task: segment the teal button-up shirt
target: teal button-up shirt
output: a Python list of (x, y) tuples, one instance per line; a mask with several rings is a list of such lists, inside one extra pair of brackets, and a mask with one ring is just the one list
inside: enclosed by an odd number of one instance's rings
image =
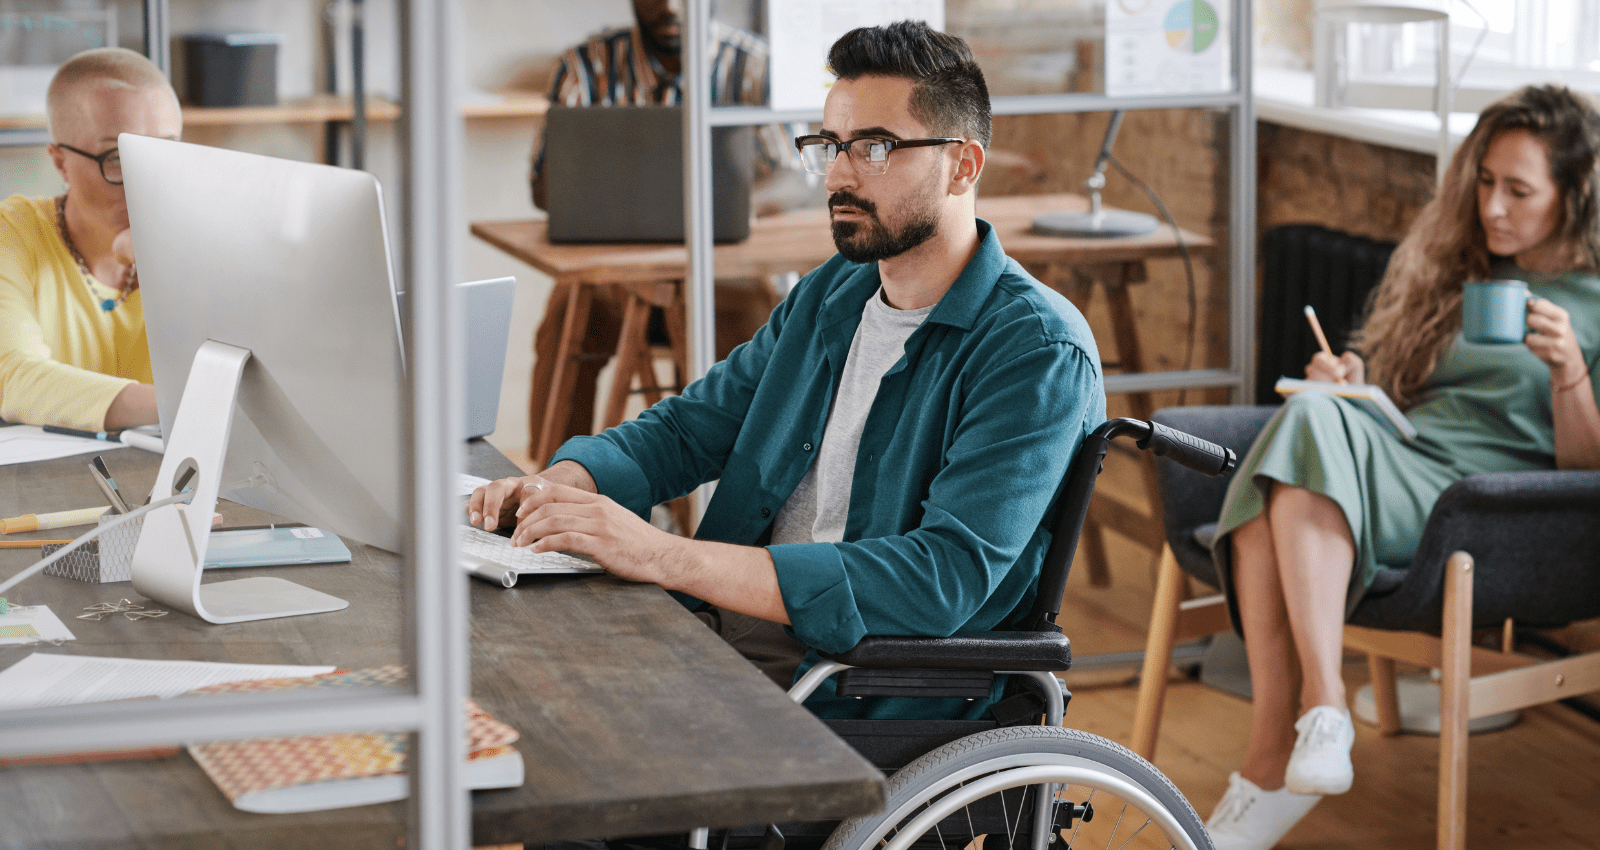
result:
[[(769, 548), (794, 636), (811, 650), (802, 673), (821, 651), (846, 651), (867, 634), (946, 636), (960, 630), (990, 630), (1014, 623), (1027, 611), (1050, 536), (1045, 527), (1068, 464), (1084, 437), (1106, 417), (1101, 367), (1089, 327), (1077, 309), (1006, 256), (989, 223), (978, 220), (980, 247), (962, 273), (906, 343), (903, 358), (883, 377), (861, 436), (843, 543), (768, 545), (772, 522), (813, 461), (865, 302), (881, 287), (876, 264), (852, 264), (838, 255), (803, 278), (755, 337), (683, 391), (598, 436), (573, 438), (551, 460), (574, 460), (585, 466), (602, 492), (640, 515), (709, 481), (720, 480), (696, 533), (698, 538)], [(988, 703), (938, 700), (846, 700), (833, 695), (831, 681), (806, 703), (822, 716), (978, 716)]]

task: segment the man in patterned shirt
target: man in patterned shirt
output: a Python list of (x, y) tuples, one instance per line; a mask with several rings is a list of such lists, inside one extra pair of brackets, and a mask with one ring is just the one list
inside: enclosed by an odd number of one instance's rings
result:
[[(682, 31), (682, 0), (632, 0), (637, 25), (605, 31), (564, 53), (553, 78), (550, 101), (555, 106), (607, 106), (677, 105), (681, 100)], [(711, 20), (711, 105), (716, 106), (764, 105), (769, 98), (767, 46), (759, 37)], [(585, 356), (576, 363), (577, 377), (563, 438), (590, 433), (598, 375), (616, 348), (621, 324), (621, 304), (609, 297), (594, 298), (582, 343)], [(818, 184), (803, 173), (790, 139), (807, 130), (766, 124), (756, 128), (759, 140), (753, 173), (758, 214), (774, 212), (794, 204), (794, 196)], [(719, 325), (726, 323), (726, 334), (719, 333), (717, 357), (725, 357), (732, 345), (750, 338), (765, 319), (770, 306), (763, 281), (718, 281)], [(562, 329), (564, 309), (552, 303), (537, 328), (535, 350), (553, 350)], [(546, 210), (545, 149), (541, 138), (532, 161), (530, 179), (534, 205)], [(545, 399), (532, 399), (536, 419)], [(660, 343), (659, 332), (653, 329), (652, 338)]]
[[(549, 102), (562, 106), (677, 105), (681, 100), (682, 0), (633, 0), (636, 26), (605, 31), (564, 53), (553, 78)], [(716, 106), (764, 105), (768, 98), (768, 48), (760, 38), (712, 20), (711, 25), (711, 105)], [(788, 134), (782, 127), (761, 127), (761, 158), (756, 170), (757, 182), (790, 160)], [(535, 206), (546, 210), (544, 170), (545, 152), (542, 139), (531, 164), (530, 182)]]

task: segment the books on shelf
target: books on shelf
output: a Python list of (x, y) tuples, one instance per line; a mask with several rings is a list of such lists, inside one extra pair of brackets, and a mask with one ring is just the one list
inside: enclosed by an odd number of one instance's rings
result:
[(1380, 422), (1395, 436), (1408, 440), (1417, 436), (1417, 430), (1393, 403), (1381, 387), (1369, 384), (1344, 384), (1282, 377), (1275, 385), (1275, 391), (1286, 397), (1297, 392), (1320, 392), (1348, 399)]
[[(238, 810), (261, 813), (292, 813), (397, 801), (407, 797), (408, 787), (405, 767), (407, 732), (386, 731), (373, 733), (317, 735), (193, 744), (187, 750)], [(518, 787), (523, 783), (524, 767), (520, 754), (511, 745), (519, 734), (468, 699), (466, 706), (469, 741), (465, 780), (470, 789)], [(197, 694), (252, 692), (306, 688), (397, 685), (406, 679), (404, 667), (388, 667), (296, 679), (265, 680), (218, 685), (191, 692)]]

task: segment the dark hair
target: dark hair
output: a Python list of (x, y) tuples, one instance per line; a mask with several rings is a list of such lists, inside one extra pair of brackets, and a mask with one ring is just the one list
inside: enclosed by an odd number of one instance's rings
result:
[(968, 45), (961, 38), (935, 31), (924, 22), (906, 20), (879, 27), (867, 27), (851, 30), (834, 43), (828, 54), (829, 69), (840, 79), (849, 80), (875, 75), (905, 78), (914, 82), (909, 105), (911, 114), (933, 132), (975, 140), (988, 148), (992, 123), (990, 101), (986, 83)]

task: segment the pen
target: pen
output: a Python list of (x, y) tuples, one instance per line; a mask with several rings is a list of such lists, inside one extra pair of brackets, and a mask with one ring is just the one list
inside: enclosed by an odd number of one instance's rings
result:
[(10, 518), (0, 519), (0, 534), (6, 534), (90, 524), (94, 524), (100, 516), (111, 508), (105, 507), (94, 507), (82, 509), (40, 514), (29, 514)]
[(101, 457), (96, 455), (88, 465), (92, 475), (99, 486), (110, 502), (114, 511), (119, 514), (126, 514), (129, 509), (114, 480), (110, 475)]
[(111, 432), (102, 431), (98, 432), (87, 431), (51, 425), (40, 426), (43, 432), (89, 439), (95, 439), (105, 441), (120, 442), (120, 432), (115, 431)]
[[(1330, 357), (1335, 357), (1321, 327), (1314, 309), (1311, 305), (1304, 306), (1304, 312), (1322, 351)], [(1345, 379), (1339, 378), (1338, 383), (1345, 383)]]

